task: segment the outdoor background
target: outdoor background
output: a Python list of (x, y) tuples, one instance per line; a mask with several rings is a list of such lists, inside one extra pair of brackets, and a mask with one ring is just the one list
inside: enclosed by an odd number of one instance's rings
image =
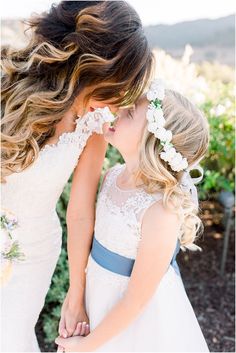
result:
[[(176, 2), (168, 0), (163, 1), (153, 0), (131, 0), (130, 3), (135, 7), (142, 19), (148, 39), (156, 57), (156, 73), (158, 77), (163, 77), (170, 88), (176, 89), (194, 101), (204, 112), (208, 119), (211, 130), (210, 148), (202, 165), (205, 171), (205, 177), (199, 186), (200, 206), (200, 214), (205, 226), (204, 236), (197, 242), (204, 251), (195, 253), (187, 252), (179, 254), (178, 259), (185, 287), (211, 352), (234, 352), (235, 348), (234, 263), (234, 220), (232, 224), (224, 274), (220, 275), (220, 269), (224, 240), (225, 225), (224, 209), (218, 199), (222, 189), (233, 193), (235, 180), (234, 165), (235, 135), (234, 129), (235, 113), (235, 75), (234, 71), (235, 49), (235, 29), (234, 2), (230, 0), (214, 2), (210, 0), (190, 1), (180, 0)], [(66, 186), (57, 206), (63, 230), (63, 247), (47, 298), (44, 309), (40, 316), (36, 329), (42, 351), (55, 351), (54, 341), (56, 337), (61, 305), (68, 288), (68, 271), (66, 249), (66, 231), (65, 214), (70, 192), (71, 178)], [(13, 1), (2, 2), (1, 9), (2, 16), (1, 27), (2, 46), (8, 44), (21, 48), (27, 40), (24, 34), (25, 27), (21, 20), (28, 17), (34, 12), (46, 11), (53, 2), (49, 0), (39, 1)], [(118, 162), (123, 162), (121, 157), (115, 149), (109, 146), (104, 163), (103, 172)]]

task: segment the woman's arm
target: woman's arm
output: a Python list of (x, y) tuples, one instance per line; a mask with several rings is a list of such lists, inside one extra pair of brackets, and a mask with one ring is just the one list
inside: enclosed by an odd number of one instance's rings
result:
[(167, 269), (171, 261), (175, 248), (180, 225), (177, 216), (170, 211), (164, 209), (162, 205), (157, 202), (147, 210), (143, 218), (142, 231), (142, 240), (139, 247), (137, 256), (128, 287), (124, 296), (95, 329), (89, 335), (84, 338), (76, 337), (65, 339), (57, 338), (56, 343), (66, 348), (66, 352), (75, 351), (93, 351), (124, 330), (137, 316), (144, 308), (155, 292), (160, 281)]
[(80, 158), (77, 166), (74, 171), (69, 202), (66, 215), (68, 239), (67, 240), (67, 245), (69, 265), (69, 271), (70, 285), (67, 297), (67, 326), (65, 318), (66, 313), (63, 313), (59, 327), (59, 333), (62, 334), (62, 331), (65, 327), (70, 336), (73, 333), (76, 323), (74, 323), (68, 318), (69, 312), (76, 318), (76, 311), (79, 316), (79, 313), (84, 306), (85, 270), (90, 250), (94, 228), (96, 194), (106, 150), (107, 144), (102, 136), (97, 134), (93, 134), (88, 141), (86, 146)]

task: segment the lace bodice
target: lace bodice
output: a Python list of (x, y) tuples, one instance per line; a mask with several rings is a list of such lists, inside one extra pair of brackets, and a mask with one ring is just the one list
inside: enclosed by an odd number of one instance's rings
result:
[(98, 197), (96, 212), (95, 235), (96, 239), (104, 246), (110, 250), (124, 256), (131, 258), (136, 258), (138, 246), (141, 239), (141, 226), (144, 213), (153, 203), (163, 198), (161, 193), (149, 194), (141, 188), (130, 190), (123, 190), (118, 187), (117, 182), (117, 177), (125, 167), (125, 165), (117, 165), (110, 169), (104, 181)]
[(15, 214), (17, 218), (21, 217), (23, 220), (27, 218), (40, 218), (43, 216), (48, 217), (55, 209), (56, 203), (61, 194), (66, 183), (77, 164), (79, 158), (85, 146), (88, 139), (94, 132), (101, 133), (102, 121), (98, 119), (91, 124), (91, 116), (87, 115), (76, 120), (76, 126), (74, 132), (66, 132), (61, 135), (57, 143), (51, 145), (47, 144), (40, 150), (38, 158), (26, 169), (20, 172), (9, 175), (5, 184), (2, 184), (2, 206), (8, 209)]

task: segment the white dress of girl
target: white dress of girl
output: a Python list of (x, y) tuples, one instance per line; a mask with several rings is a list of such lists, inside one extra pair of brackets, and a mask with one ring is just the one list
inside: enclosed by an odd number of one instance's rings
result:
[(7, 177), (7, 183), (2, 185), (2, 207), (10, 211), (17, 217), (19, 226), (13, 231), (20, 244), (22, 250), (25, 255), (25, 261), (14, 263), (12, 277), (1, 289), (1, 352), (40, 352), (34, 329), (40, 313), (44, 305), (45, 298), (49, 288), (54, 270), (61, 251), (62, 229), (55, 208), (64, 187), (75, 167), (89, 137), (95, 132), (101, 133), (102, 121), (97, 120), (91, 124), (91, 115), (88, 114), (76, 120), (76, 127), (74, 131), (63, 133), (55, 145), (45, 145), (41, 150), (38, 157), (30, 167), (19, 173), (14, 173)]
[[(99, 256), (101, 248), (111, 251), (114, 257), (120, 256), (135, 260), (141, 236), (141, 226), (144, 213), (154, 202), (161, 199), (161, 194), (150, 195), (142, 189), (122, 190), (116, 184), (117, 177), (123, 169), (125, 165), (117, 165), (109, 170), (98, 197), (94, 237), (99, 245), (98, 253), (94, 252), (98, 258), (93, 258), (93, 249), (90, 254), (86, 271), (86, 307), (90, 322), (91, 332), (121, 299), (127, 288), (129, 281), (129, 276), (114, 272), (106, 266), (114, 264), (109, 263), (104, 267), (103, 263), (107, 261), (106, 256)], [(207, 345), (192, 307), (188, 298), (175, 261), (172, 261), (153, 296), (142, 312), (128, 327), (97, 350), (98, 351), (157, 352), (209, 352)], [(145, 277), (142, 284), (145, 285)]]

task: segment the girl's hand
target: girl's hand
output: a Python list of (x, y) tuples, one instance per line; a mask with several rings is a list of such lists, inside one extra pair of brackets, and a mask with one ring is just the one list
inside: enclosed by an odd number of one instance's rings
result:
[(75, 336), (67, 338), (57, 337), (55, 341), (55, 343), (61, 348), (58, 348), (58, 352), (78, 352), (80, 348), (79, 349), (80, 345), (82, 339), (83, 341), (83, 337), (79, 336)]
[(89, 320), (83, 304), (77, 303), (72, 302), (69, 291), (68, 292), (62, 306), (61, 313), (61, 318), (59, 323), (59, 327), (58, 331), (60, 336), (64, 337), (64, 338), (72, 336), (77, 336), (79, 335), (84, 336), (88, 335), (90, 331), (89, 324)]

